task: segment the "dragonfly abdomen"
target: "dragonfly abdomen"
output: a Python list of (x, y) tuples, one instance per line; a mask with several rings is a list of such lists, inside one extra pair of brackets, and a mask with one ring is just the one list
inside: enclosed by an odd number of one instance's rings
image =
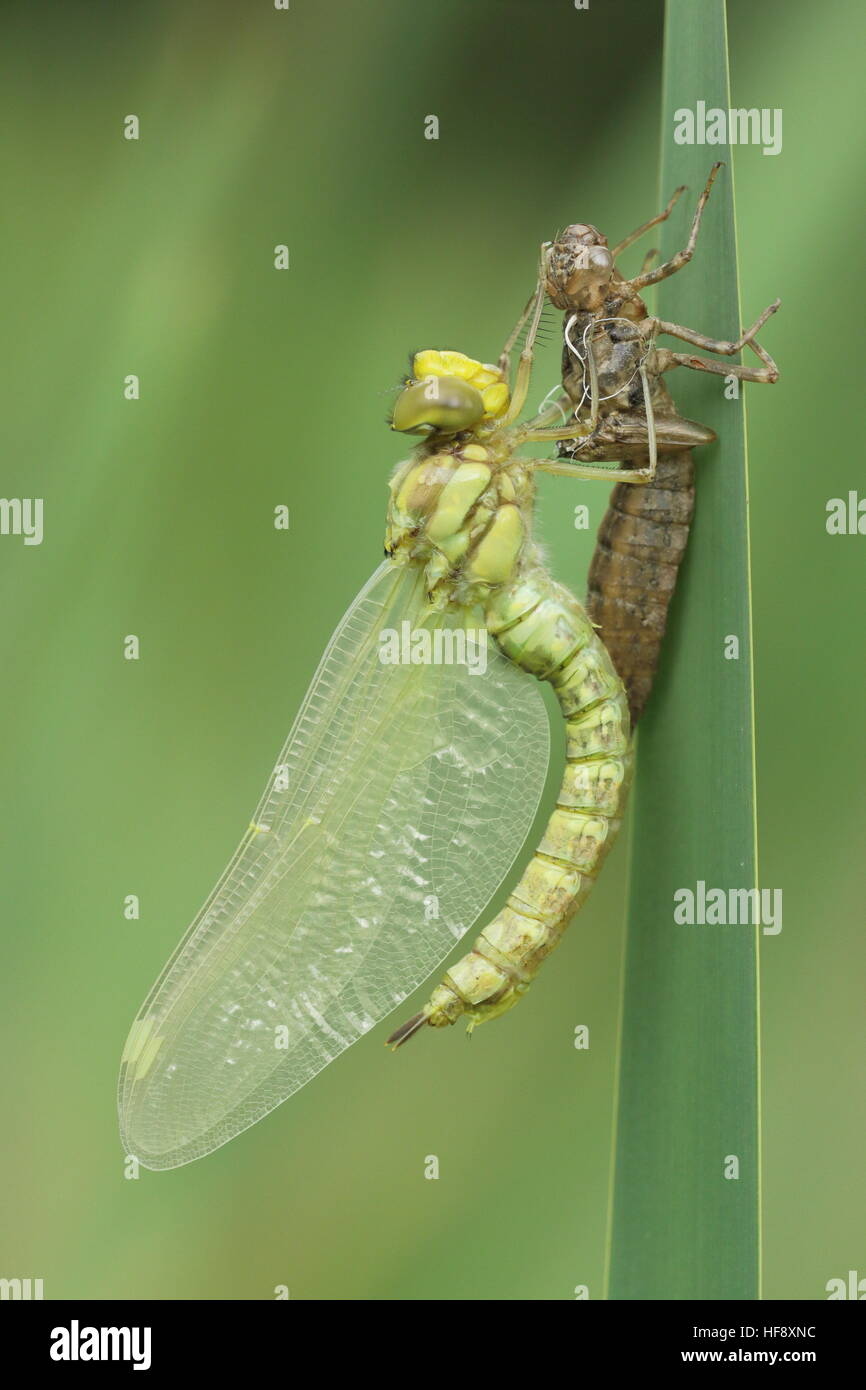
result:
[(567, 725), (567, 761), (557, 801), (537, 850), (501, 912), (484, 928), (469, 952), (448, 971), (422, 1013), (393, 1038), (397, 1043), (423, 1022), (440, 1028), (467, 1014), (471, 1027), (507, 1011), (526, 990), (542, 961), (557, 945), (568, 922), (587, 897), (619, 828), (630, 773), (629, 718), (625, 693), (612, 662), (578, 600), (539, 568), (496, 591), (486, 606), (487, 626), (505, 655), (536, 677), (551, 682)]
[(654, 482), (638, 487), (621, 482), (614, 487), (598, 536), (588, 578), (587, 610), (600, 633), (627, 691), (632, 725), (638, 721), (652, 688), (679, 567), (687, 544), (695, 499), (693, 458), (689, 449), (659, 454)]

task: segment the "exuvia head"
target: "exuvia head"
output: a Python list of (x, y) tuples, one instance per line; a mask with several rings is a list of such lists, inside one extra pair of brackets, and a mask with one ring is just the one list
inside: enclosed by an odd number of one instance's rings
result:
[(591, 224), (573, 224), (565, 229), (548, 251), (546, 287), (551, 300), (559, 309), (594, 312), (603, 305), (614, 270), (614, 262), (605, 237)]
[(429, 349), (414, 354), (411, 372), (396, 400), (391, 420), (391, 428), (401, 432), (425, 434), (433, 433), (454, 434), (474, 430), (486, 424), (492, 424), (508, 410), (509, 390), (502, 372), (495, 366), (478, 362), (457, 351)]

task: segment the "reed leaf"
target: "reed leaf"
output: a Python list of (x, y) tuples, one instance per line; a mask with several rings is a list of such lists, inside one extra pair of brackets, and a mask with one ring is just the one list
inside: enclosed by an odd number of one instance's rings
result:
[[(757, 925), (676, 925), (674, 893), (680, 889), (751, 889), (757, 884), (749, 554), (744, 398), (726, 400), (724, 379), (678, 368), (669, 379), (680, 413), (713, 426), (719, 441), (696, 455), (698, 507), (673, 609), (656, 688), (640, 727), (632, 818), (632, 845), (609, 1242), (608, 1298), (616, 1299), (751, 1299), (759, 1297), (759, 1091)], [(722, 338), (737, 338), (740, 326), (731, 158), (726, 146), (674, 143), (675, 111), (705, 103), (707, 108), (730, 108), (724, 0), (668, 0), (666, 13), (660, 207), (678, 184), (689, 186), (660, 238), (663, 258), (685, 245), (696, 200), (714, 160), (726, 161), (709, 200), (693, 262), (659, 287), (659, 316)], [(731, 637), (738, 639), (739, 656), (725, 656)]]

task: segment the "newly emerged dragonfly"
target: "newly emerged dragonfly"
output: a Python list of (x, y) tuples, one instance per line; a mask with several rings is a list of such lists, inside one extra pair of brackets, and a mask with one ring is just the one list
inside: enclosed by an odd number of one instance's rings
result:
[[(396, 1047), (425, 1024), (440, 1028), (465, 1015), (471, 1027), (505, 1012), (518, 1000), (589, 891), (618, 830), (630, 768), (628, 708), (621, 681), (579, 602), (547, 573), (532, 537), (535, 472), (558, 464), (520, 454), (524, 444), (563, 440), (552, 406), (521, 425), (545, 294), (546, 248), (536, 290), (519, 326), (527, 335), (510, 390), (511, 337), (496, 367), (451, 351), (420, 351), (394, 406), (392, 428), (423, 437), (391, 481), (385, 560), (348, 610), (331, 639), (257, 810), (231, 862), (145, 1001), (125, 1043), (119, 1083), (120, 1128), (127, 1151), (152, 1170), (178, 1166), (213, 1150), (275, 1108), (390, 1012), (441, 964), (493, 896), (523, 845), (537, 809), (548, 766), (549, 723), (538, 680), (550, 681), (566, 721), (567, 761), (557, 802), (540, 843), (505, 906), (433, 992), (426, 1006), (388, 1039)], [(569, 465), (575, 477), (610, 477), (610, 469)]]
[[(547, 289), (552, 304), (565, 311), (563, 357), (563, 417), (574, 415), (589, 431), (587, 439), (560, 444), (564, 473), (570, 472), (569, 459), (624, 460), (628, 467), (615, 473), (616, 484), (599, 531), (588, 580), (587, 611), (599, 630), (627, 690), (632, 723), (637, 723), (651, 691), (668, 612), (693, 517), (695, 492), (691, 448), (711, 442), (716, 436), (703, 425), (680, 416), (662, 377), (681, 366), (758, 383), (776, 383), (780, 372), (755, 335), (781, 304), (777, 298), (736, 341), (717, 340), (689, 328), (651, 316), (640, 292), (684, 268), (693, 257), (704, 208), (721, 164), (715, 164), (698, 201), (686, 246), (669, 261), (650, 269), (655, 252), (649, 252), (637, 277), (625, 278), (616, 267), (619, 256), (650, 229), (667, 219), (684, 188), (677, 189), (664, 211), (609, 249), (606, 238), (591, 224), (572, 224), (553, 244), (548, 261)], [(747, 346), (760, 358), (760, 367), (726, 363), (654, 346), (658, 334), (667, 334), (698, 348), (731, 357)]]

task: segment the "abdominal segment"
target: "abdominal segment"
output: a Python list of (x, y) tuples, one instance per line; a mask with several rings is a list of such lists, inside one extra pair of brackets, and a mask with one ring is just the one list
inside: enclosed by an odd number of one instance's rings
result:
[(678, 570), (687, 545), (695, 498), (693, 459), (689, 449), (659, 454), (654, 480), (643, 487), (619, 482), (612, 491), (608, 507), (600, 527), (588, 578), (587, 609), (601, 636), (627, 691), (632, 726), (639, 720), (653, 685), (670, 604), (677, 581)]
[(619, 829), (631, 771), (629, 712), (622, 683), (587, 614), (575, 598), (539, 567), (499, 589), (486, 605), (487, 627), (504, 653), (524, 670), (551, 683), (566, 721), (567, 743), (566, 764), (556, 805), (538, 847), (502, 911), (483, 930), (468, 953), (449, 970), (414, 1023), (443, 1027), (465, 1014), (473, 1027), (508, 1010), (525, 992), (543, 960), (558, 943), (568, 923), (588, 895)]

